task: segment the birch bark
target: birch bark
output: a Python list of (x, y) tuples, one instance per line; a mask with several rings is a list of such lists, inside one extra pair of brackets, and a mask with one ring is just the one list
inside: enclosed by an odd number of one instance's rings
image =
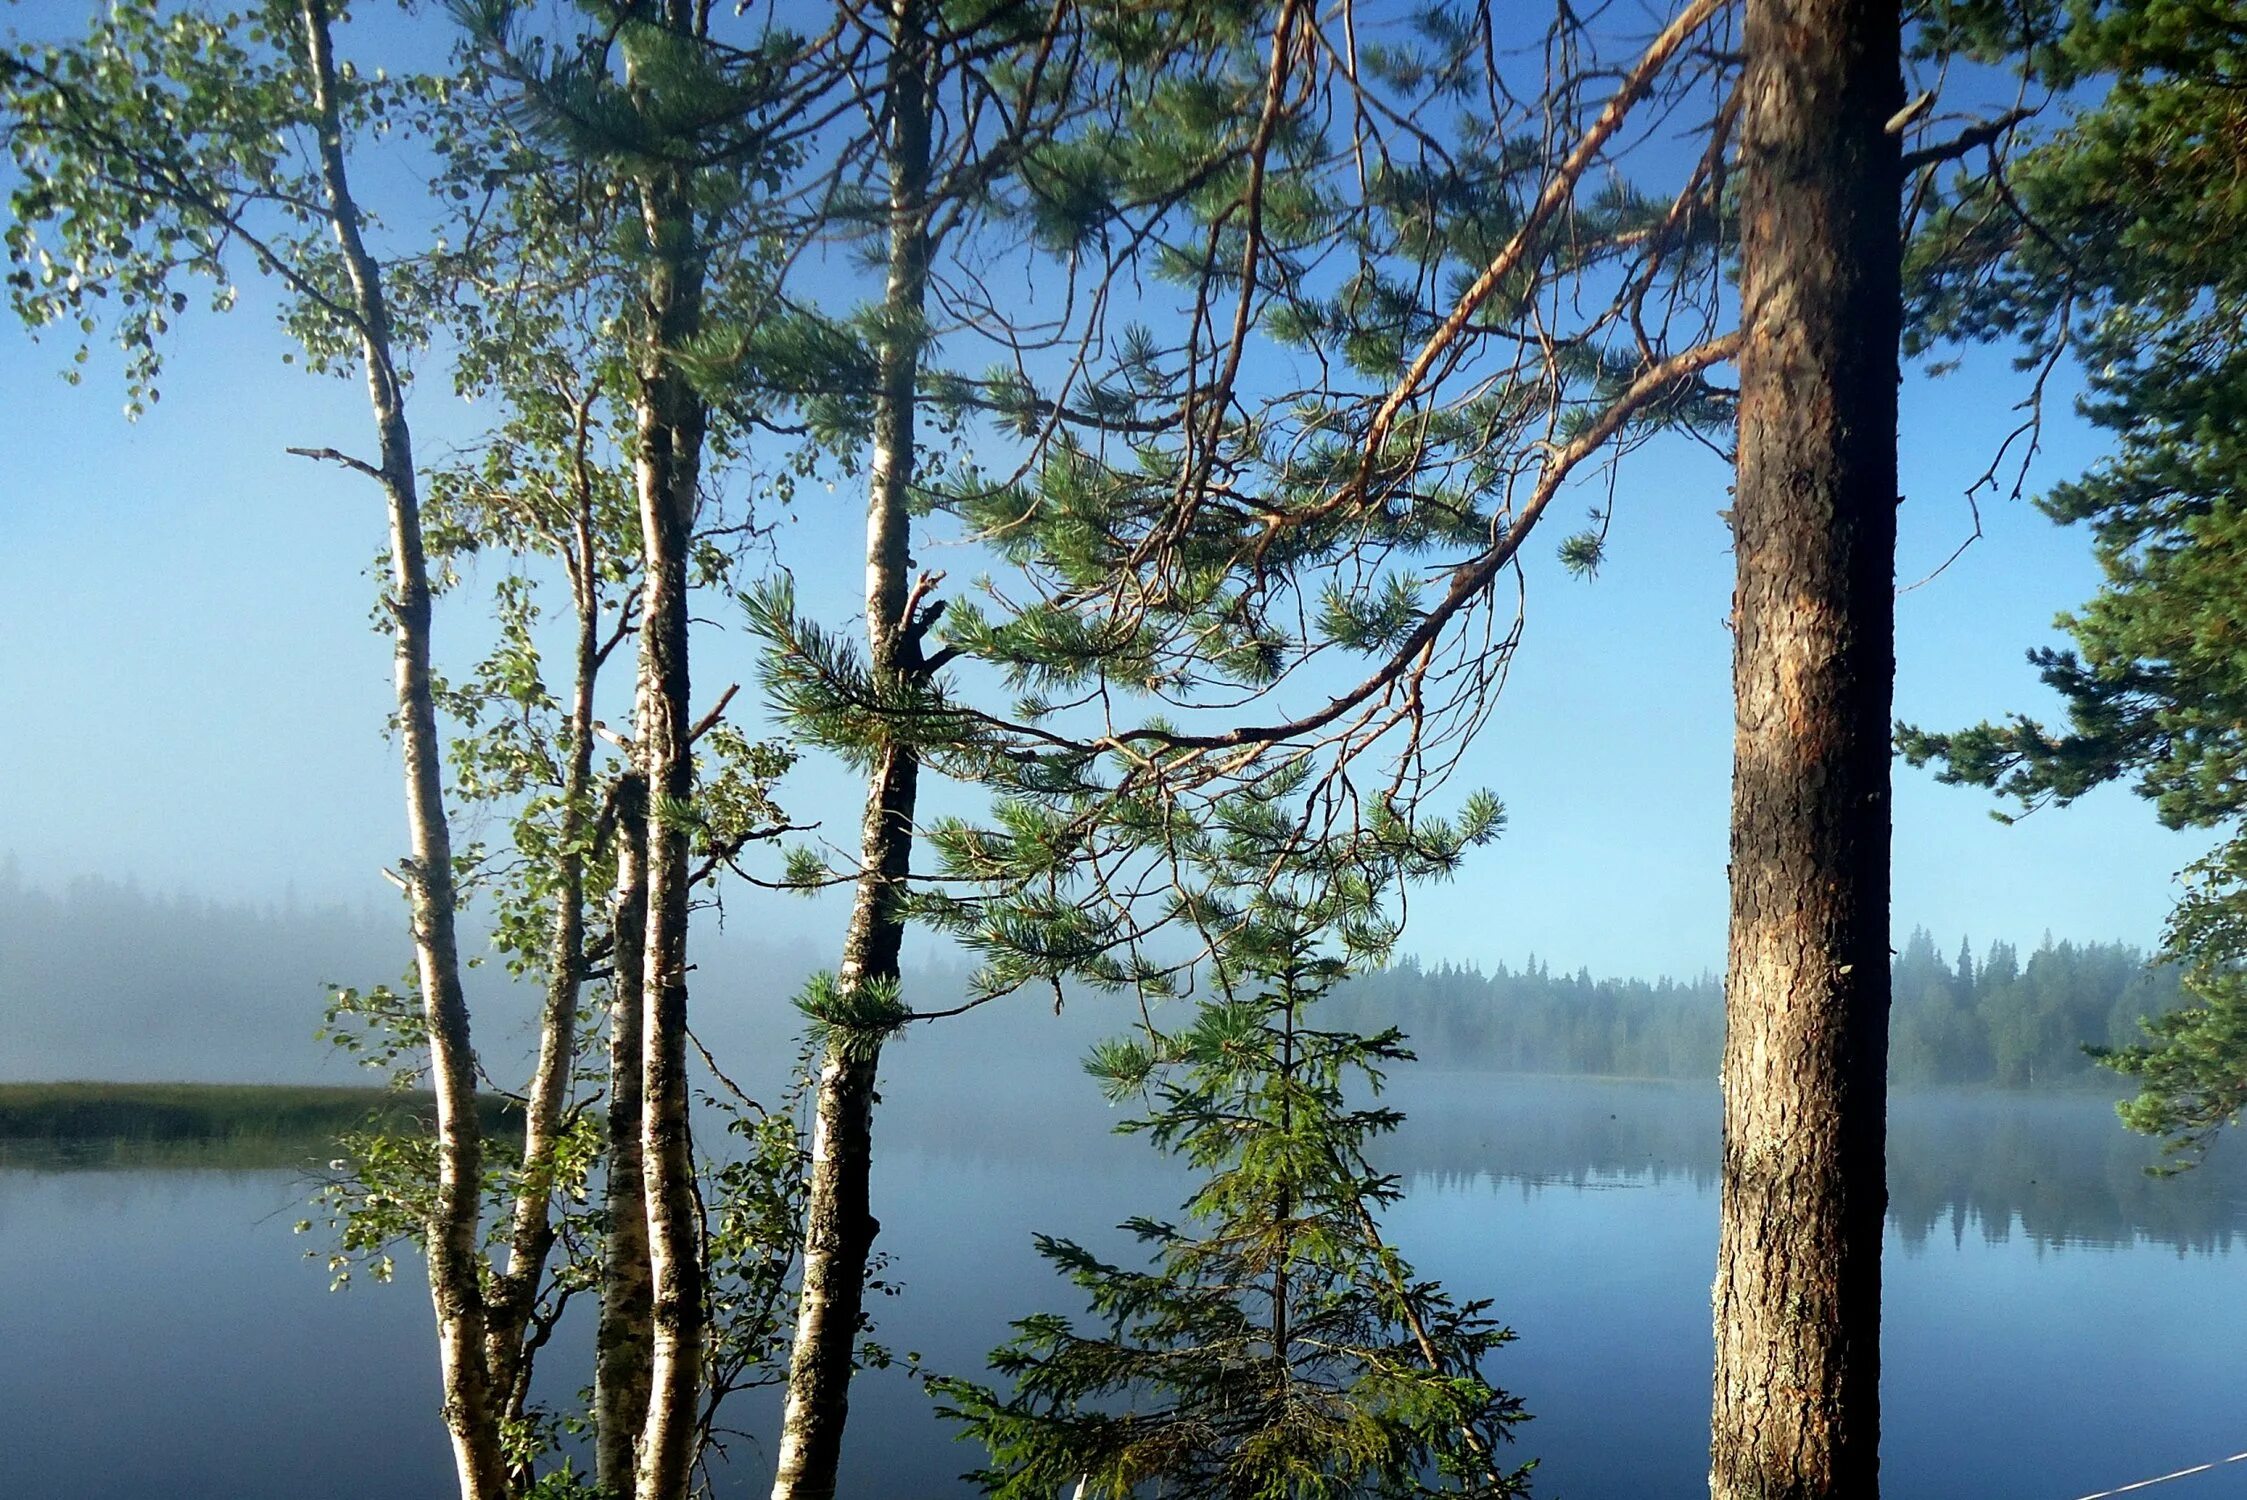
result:
[(596, 1360), (596, 1482), (603, 1495), (626, 1496), (632, 1491), (640, 1440), (646, 1419), (651, 1376), (653, 1296), (641, 1133), (643, 1126), (642, 1051), (644, 1043), (643, 942), (648, 909), (645, 880), (647, 795), (644, 777), (635, 769), (621, 779), (616, 796), (617, 882), (612, 914), (613, 934), (605, 1203), (607, 1217)]
[(482, 1146), (474, 1101), (475, 1069), (456, 933), (456, 894), (430, 667), (431, 593), (423, 541), (417, 476), (380, 265), (366, 245), (345, 159), (329, 11), (325, 0), (301, 0), (325, 205), (346, 273), (378, 438), (378, 476), (388, 502), (395, 685), (411, 853), (405, 867), (419, 985), (429, 1039), (439, 1175), (426, 1232), (426, 1254), (438, 1328), (444, 1412), (463, 1500), (498, 1500), (510, 1491), (485, 1359), (486, 1309), (479, 1274)]
[(556, 1236), (552, 1213), (553, 1180), (576, 1059), (578, 1014), (585, 964), (585, 847), (594, 777), (594, 702), (601, 661), (600, 611), (589, 496), (581, 484), (574, 526), (575, 560), (570, 563), (576, 619), (571, 699), (567, 719), (553, 920), (547, 947), (547, 985), (541, 1013), (539, 1052), (526, 1101), (523, 1157), (510, 1226), (507, 1269), (492, 1276), (487, 1333), (487, 1363), (494, 1392), (508, 1418), (520, 1418), (527, 1400), (532, 1364), (526, 1340)]
[[(634, 734), (648, 788), (645, 937), (643, 941), (642, 1162), (653, 1299), (649, 1400), (638, 1453), (635, 1489), (640, 1500), (684, 1500), (694, 1459), (706, 1316), (701, 1219), (694, 1178), (686, 1066), (689, 840), (682, 816), (693, 794), (689, 660), (688, 565), (708, 410), (677, 363), (679, 354), (701, 330), (704, 267), (687, 167), (650, 166), (638, 190), (648, 258), (642, 290), (645, 343), (640, 353), (635, 478), (644, 552), (640, 687)], [(699, 11), (690, 0), (666, 0), (664, 23), (684, 35), (699, 35)]]

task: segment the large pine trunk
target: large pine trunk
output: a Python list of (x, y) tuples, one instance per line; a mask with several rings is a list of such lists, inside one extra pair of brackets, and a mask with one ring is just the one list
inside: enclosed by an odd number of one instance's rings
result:
[(1796, 1500), (1876, 1496), (1888, 993), (1889, 745), (1892, 694), (1899, 300), (1898, 147), (1885, 125), (1900, 106), (1899, 15), (1895, 0), (1750, 0), (1747, 11), (1748, 78), (1742, 141), (1742, 351), (1735, 526), (1736, 725), (1720, 1248), (1714, 1298), (1716, 1350), (1710, 1484), (1714, 1500)]
[[(839, 1038), (830, 1041), (818, 1076), (801, 1288), (772, 1500), (825, 1500), (834, 1495), (869, 1260), (879, 1226), (870, 1208), (871, 1134), (879, 1045)], [(909, 584), (909, 503), (915, 468), (915, 400), (930, 249), (927, 228), (930, 146), (928, 20), (918, 0), (894, 0), (888, 83), (889, 238), (884, 328), (890, 330), (880, 350), (869, 498), (866, 608), (871, 664), (877, 679), (890, 683), (923, 670)], [(861, 868), (838, 981), (845, 988), (897, 980), (903, 931), (899, 905), (909, 874), (919, 767), (915, 750), (895, 743), (883, 748), (870, 782), (862, 826)]]
[(328, 218), (344, 263), (378, 437), (377, 473), (388, 502), (395, 687), (411, 852), (405, 869), (419, 987), (428, 1034), (439, 1178), (426, 1225), (425, 1252), (438, 1327), (443, 1413), (454, 1453), (461, 1500), (503, 1500), (510, 1488), (498, 1430), (499, 1403), (485, 1364), (486, 1306), (480, 1279), (481, 1141), (475, 1105), (475, 1066), (456, 933), (457, 902), (431, 673), (432, 599), (422, 535), (416, 470), (379, 264), (366, 246), (346, 167), (329, 10), (324, 0), (304, 0), (301, 11)]

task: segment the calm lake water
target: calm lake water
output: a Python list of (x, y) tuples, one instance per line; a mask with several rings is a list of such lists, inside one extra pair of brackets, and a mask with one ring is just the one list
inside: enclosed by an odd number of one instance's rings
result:
[[(2148, 1149), (2120, 1131), (2103, 1099), (1984, 1096), (1901, 1097), (1893, 1104), (1883, 1464), (1888, 1496), (2064, 1500), (2247, 1449), (2247, 1173), (2232, 1142), (2201, 1172), (2161, 1182), (2140, 1173)], [(291, 1229), (305, 1190), (292, 1173), (40, 1167), (0, 1166), (0, 1494), (18, 1499), (391, 1500), (446, 1493), (425, 1291), (408, 1277), (335, 1295)], [(1704, 1489), (1710, 1276), (1715, 1247), (1716, 1095), (1699, 1087), (1439, 1075), (1415, 1080), (1400, 1101), (1413, 1117), (1385, 1155), (1411, 1189), (1388, 1223), (1405, 1254), (1464, 1296), (1489, 1297), (1520, 1336), (1489, 1368), (1534, 1411), (1517, 1451), (1540, 1461), (1536, 1492), (1576, 1500), (1692, 1495)], [(1011, 1318), (1069, 1303), (1028, 1242), (1035, 1229), (1111, 1246), (1117, 1219), (1174, 1208), (1179, 1184), (1138, 1142), (1106, 1136), (1080, 1085), (1057, 1079), (981, 1094), (971, 1115), (936, 1090), (893, 1085), (878, 1128), (884, 1153), (876, 1206), (899, 1295), (880, 1304), (881, 1337), (939, 1371), (974, 1373)], [(931, 1417), (920, 1387), (894, 1369), (860, 1378), (844, 1493), (868, 1497), (952, 1495), (975, 1456)], [(2159, 1487), (2158, 1500), (2247, 1498), (2247, 1463)], [(765, 1453), (738, 1443), (724, 1493), (761, 1495)], [(541, 1367), (547, 1392), (562, 1396), (587, 1377), (575, 1348)], [(750, 1396), (739, 1410), (743, 1426), (769, 1432), (774, 1405)]]

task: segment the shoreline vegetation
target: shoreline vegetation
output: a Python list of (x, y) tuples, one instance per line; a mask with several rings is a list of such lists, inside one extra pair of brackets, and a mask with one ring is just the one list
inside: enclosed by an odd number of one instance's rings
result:
[[(2144, 1041), (2141, 1018), (2164, 1015), (2185, 1003), (2176, 968), (2149, 964), (2144, 952), (2125, 944), (2045, 939), (2026, 953), (2011, 943), (1960, 944), (1955, 960), (1946, 959), (1928, 931), (1913, 930), (1893, 960), (1889, 1088), (1900, 1091), (1950, 1087), (1992, 1087), (2009, 1092), (2061, 1089), (2082, 1092), (2135, 1090), (2095, 1063), (2085, 1046), (2120, 1048)], [(1352, 977), (1320, 1010), (1321, 1023), (1355, 1030), (1394, 1024), (1425, 1065), (1455, 1072), (1681, 1080), (1716, 1079), (1726, 1017), (1720, 979), (1712, 974), (1686, 980), (1596, 979), (1585, 969), (1570, 975), (1532, 958), (1524, 968), (1429, 965), (1407, 958), (1387, 968)]]
[[(72, 1081), (0, 1083), (0, 1166), (35, 1160), (42, 1165), (200, 1165), (241, 1168), (299, 1165), (330, 1157), (341, 1134), (372, 1129), (399, 1134), (424, 1130), (435, 1109), (431, 1095), (376, 1086), (328, 1085)], [(496, 1129), (520, 1117), (514, 1101), (486, 1095), (478, 1102), (488, 1124)]]
[[(72, 1080), (0, 1083), (0, 1166), (26, 1153), (142, 1161), (254, 1158), (258, 1164), (285, 1165), (328, 1155), (340, 1134), (375, 1129), (394, 1134), (424, 1132), (435, 1108), (430, 1095), (375, 1086)], [(1412, 1074), (1433, 1079), (1484, 1076), (1521, 1082), (1641, 1086), (1690, 1091), (1715, 1088), (1716, 1077), (1496, 1068), (1460, 1060), (1425, 1060), (1407, 1065)], [(2084, 1097), (2127, 1092), (2125, 1083), (2095, 1074), (2026, 1088), (1979, 1082), (1899, 1086), (1900, 1094), (2026, 1096), (2048, 1093)], [(487, 1124), (499, 1129), (520, 1119), (516, 1101), (488, 1094), (478, 1100)]]
[[(2129, 1244), (2142, 1237), (2182, 1253), (2227, 1250), (2242, 1226), (2236, 1205), (2247, 1200), (2247, 1156), (2221, 1150), (2182, 1183), (2146, 1173), (2161, 1161), (2157, 1144), (2124, 1131), (2087, 1088), (2055, 1081), (2029, 1089), (1965, 1083), (1898, 1090), (1891, 1119), (1890, 1214), (1905, 1249), (1970, 1233), (2001, 1240), (2016, 1231), (2038, 1246)], [(1392, 1078), (1406, 1124), (1384, 1149), (1380, 1166), (1407, 1181), (1502, 1181), (1525, 1193), (1604, 1181), (1717, 1183), (1720, 1115), (1716, 1080), (1407, 1067)], [(321, 1179), (338, 1152), (337, 1135), (384, 1117), (401, 1130), (426, 1117), (428, 1099), (376, 1087), (109, 1083), (0, 1083), (0, 1171), (291, 1172), (308, 1183)], [(987, 1119), (966, 1117), (903, 1086), (896, 1101), (916, 1148), (942, 1160), (1002, 1168), (1031, 1164), (1100, 1173), (1116, 1166), (1118, 1142), (1093, 1118), (1080, 1130), (994, 1134)], [(506, 1109), (508, 1101), (486, 1096), (486, 1109)], [(1572, 1087), (1632, 1093), (1571, 1094)]]

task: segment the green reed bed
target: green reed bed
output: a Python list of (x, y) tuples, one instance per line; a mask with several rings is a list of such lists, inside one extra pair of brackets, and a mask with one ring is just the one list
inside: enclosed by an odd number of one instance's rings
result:
[[(60, 1153), (79, 1160), (122, 1159), (220, 1165), (285, 1164), (324, 1154), (340, 1134), (373, 1128), (398, 1133), (425, 1130), (435, 1111), (431, 1095), (379, 1088), (330, 1086), (88, 1082), (0, 1084), (0, 1149), (11, 1155)], [(487, 1129), (506, 1130), (520, 1119), (511, 1101), (485, 1097), (479, 1104)]]

